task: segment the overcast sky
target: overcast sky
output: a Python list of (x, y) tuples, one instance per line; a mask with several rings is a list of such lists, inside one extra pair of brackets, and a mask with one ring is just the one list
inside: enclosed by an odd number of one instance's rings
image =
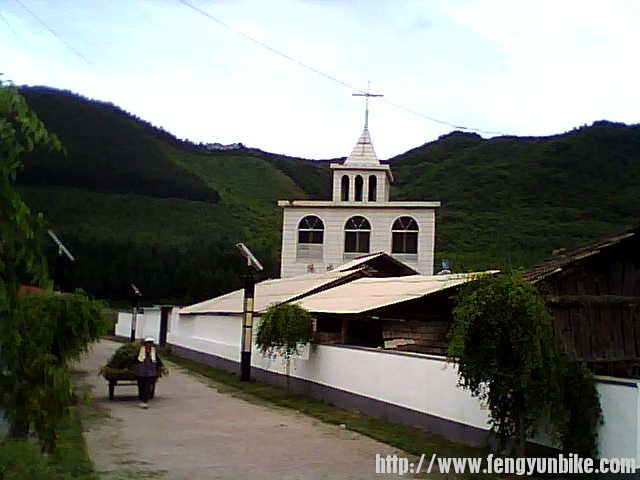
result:
[[(369, 80), (373, 93), (383, 93), (385, 98), (371, 100), (370, 130), (377, 153), (383, 160), (437, 138), (454, 128), (425, 119), (429, 116), (452, 124), (493, 132), (520, 135), (544, 135), (558, 133), (601, 119), (631, 123), (640, 123), (640, 0), (575, 1), (421, 0), (187, 0), (227, 27), (175, 0), (0, 0), (0, 73), (17, 84), (46, 85), (70, 90), (112, 103), (180, 137), (199, 142), (238, 142), (272, 152), (317, 159), (347, 156), (362, 130), (365, 103), (346, 85), (365, 90)], [(296, 60), (286, 59), (249, 39), (244, 34)], [(337, 81), (298, 65), (300, 61)]]

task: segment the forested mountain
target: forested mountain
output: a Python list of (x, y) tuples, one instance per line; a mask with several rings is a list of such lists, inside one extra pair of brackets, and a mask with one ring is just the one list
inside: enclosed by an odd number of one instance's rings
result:
[[(93, 294), (109, 298), (125, 298), (127, 284), (133, 280), (144, 292), (146, 300), (188, 302), (222, 293), (240, 285), (244, 267), (233, 246), (238, 241), (246, 242), (266, 265), (265, 276), (278, 276), (280, 248), (281, 211), (275, 205), (277, 199), (328, 199), (331, 193), (328, 163), (291, 158), (254, 149), (213, 150), (181, 140), (109, 104), (89, 100), (71, 93), (43, 87), (25, 87), (20, 90), (48, 128), (59, 136), (66, 149), (66, 156), (54, 156), (40, 151), (28, 158), (19, 179), (20, 189), (33, 210), (43, 212), (50, 226), (69, 244), (78, 258), (72, 282)], [(600, 122), (595, 125), (552, 137), (530, 138), (504, 137), (486, 140), (476, 135), (455, 132), (390, 160), (396, 181), (392, 189), (393, 200), (441, 200), (436, 227), (436, 256), (449, 259), (455, 271), (474, 269), (527, 266), (561, 247), (568, 247), (638, 221), (640, 217), (640, 127)]]
[(454, 270), (465, 270), (491, 267), (508, 268), (526, 267), (549, 255), (554, 249), (573, 246), (640, 221), (640, 125), (629, 126), (602, 121), (564, 134), (547, 137), (503, 137), (485, 140), (477, 135), (455, 132), (390, 160), (397, 181), (393, 190), (396, 199), (439, 199), (442, 203), (436, 227), (436, 248), (438, 257), (451, 259)]
[(281, 214), (274, 202), (278, 199), (308, 198), (307, 190), (315, 197), (328, 195), (330, 183), (327, 167), (319, 163), (270, 154), (252, 149), (215, 151), (181, 140), (109, 104), (93, 101), (68, 92), (42, 87), (27, 87), (20, 90), (50, 131), (58, 135), (66, 150), (66, 156), (39, 151), (27, 158), (18, 180), (21, 192), (33, 210), (43, 212), (48, 223), (71, 248), (78, 259), (71, 282), (95, 295), (111, 298), (126, 297), (128, 283), (133, 281), (141, 288), (147, 300), (187, 302), (217, 294), (240, 285), (244, 267), (233, 245), (245, 241), (265, 264), (265, 276), (278, 276)]

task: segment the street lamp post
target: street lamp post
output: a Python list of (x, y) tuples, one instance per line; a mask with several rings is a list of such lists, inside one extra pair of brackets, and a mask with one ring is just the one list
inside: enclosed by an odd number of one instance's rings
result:
[(56, 244), (58, 248), (58, 252), (55, 260), (53, 280), (53, 291), (64, 292), (69, 286), (65, 277), (71, 265), (75, 264), (75, 258), (55, 233), (50, 228), (47, 232), (49, 236)]
[(242, 381), (250, 381), (250, 375), (251, 355), (253, 330), (253, 319), (255, 284), (252, 268), (247, 266), (244, 289), (243, 315), (242, 332), (241, 361), (240, 377)]
[(139, 305), (139, 300), (142, 296), (140, 291), (134, 283), (130, 283), (130, 287), (132, 292), (132, 314), (130, 336), (130, 341), (134, 343), (136, 335), (137, 320), (137, 316)]
[(254, 310), (255, 282), (253, 274), (253, 270), (262, 271), (263, 267), (257, 259), (243, 243), (237, 243), (236, 247), (247, 261), (247, 267), (245, 279), (243, 309), (242, 331), (240, 369), (240, 377), (241, 381), (250, 381), (251, 363), (251, 354), (253, 339), (253, 318)]

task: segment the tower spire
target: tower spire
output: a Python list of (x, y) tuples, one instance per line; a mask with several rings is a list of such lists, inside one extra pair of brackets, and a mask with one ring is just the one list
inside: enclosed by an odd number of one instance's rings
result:
[(370, 81), (368, 81), (367, 89), (366, 92), (352, 94), (352, 96), (361, 96), (365, 97), (365, 115), (364, 130), (368, 130), (369, 105), (369, 97), (382, 97), (382, 94), (374, 94), (370, 93)]

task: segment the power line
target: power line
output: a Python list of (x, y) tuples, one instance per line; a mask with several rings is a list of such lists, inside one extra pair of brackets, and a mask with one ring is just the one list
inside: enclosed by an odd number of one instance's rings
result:
[[(322, 71), (285, 53), (254, 37), (241, 30), (234, 27), (196, 6), (186, 0), (176, 0), (180, 3), (201, 15), (227, 29), (232, 31), (265, 49), (293, 63), (298, 65), (340, 85), (356, 91), (362, 94), (366, 94), (367, 92), (344, 81), (336, 77)], [(424, 119), (456, 129), (492, 135), (505, 135), (503, 132), (491, 131), (455, 124), (421, 113), (397, 103), (388, 100), (383, 97), (382, 101), (396, 108)]]
[(93, 63), (88, 60), (82, 53), (77, 50), (54, 30), (28, 7), (28, 6), (24, 4), (22, 0), (14, 0), (25, 10), (39, 23), (50, 33), (64, 45), (73, 53), (82, 60), (94, 69)]
[(348, 88), (359, 91), (361, 93), (366, 93), (366, 92), (352, 85), (328, 74), (285, 53), (238, 29), (224, 22), (205, 11), (193, 5), (185, 0), (177, 0), (182, 4), (200, 14), (228, 29), (277, 55), (282, 57), (298, 65), (337, 83)]
[(15, 36), (25, 47), (27, 46), (26, 42), (24, 40), (12, 26), (9, 22), (7, 18), (3, 15), (1, 11), (0, 12), (0, 17), (6, 25), (8, 28)]

